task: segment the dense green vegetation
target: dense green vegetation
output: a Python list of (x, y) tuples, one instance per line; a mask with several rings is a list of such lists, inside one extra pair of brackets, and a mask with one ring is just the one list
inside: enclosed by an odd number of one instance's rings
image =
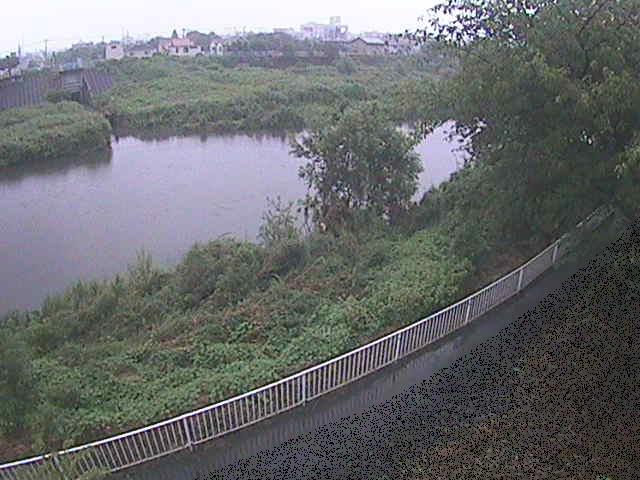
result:
[[(0, 364), (10, 357), (22, 360), (6, 372), (0, 372), (0, 395), (18, 400), (5, 406), (0, 450), (5, 457), (60, 448), (158, 420), (237, 394), (343, 352), (392, 329), (410, 323), (450, 303), (487, 280), (476, 275), (498, 257), (485, 252), (500, 245), (499, 253), (514, 252), (509, 262), (502, 262), (493, 273), (506, 270), (539, 247), (544, 238), (513, 251), (505, 241), (490, 243), (477, 238), (455, 238), (458, 219), (466, 215), (465, 190), (477, 188), (476, 168), (469, 171), (437, 192), (442, 201), (411, 207), (399, 197), (402, 213), (392, 225), (377, 201), (350, 205), (355, 219), (325, 233), (318, 231), (304, 238), (295, 226), (291, 209), (278, 203), (265, 216), (262, 245), (226, 240), (195, 246), (175, 269), (164, 271), (156, 268), (146, 254), (125, 274), (103, 283), (78, 283), (62, 295), (48, 299), (39, 311), (14, 313), (5, 318), (4, 341), (0, 346)], [(354, 121), (373, 107), (366, 104), (361, 111), (347, 110), (335, 118), (340, 129), (332, 134), (346, 139), (343, 145), (350, 152), (364, 151), (399, 134), (387, 131), (390, 120), (371, 118), (371, 123)], [(395, 154), (406, 155), (406, 140), (400, 135), (392, 144), (402, 147)]]
[[(0, 354), (0, 395), (21, 400), (4, 405), (2, 431), (7, 457), (23, 442), (32, 450), (52, 449), (160, 419), (238, 393), (344, 351), (386, 331), (419, 318), (463, 295), (487, 268), (503, 271), (572, 225), (599, 204), (613, 202), (630, 217), (637, 213), (640, 116), (640, 64), (638, 60), (640, 1), (568, 0), (549, 2), (450, 0), (438, 9), (454, 22), (439, 26), (439, 40), (458, 56), (460, 72), (447, 83), (431, 83), (416, 65), (392, 62), (381, 66), (297, 67), (289, 69), (227, 68), (208, 58), (187, 61), (165, 58), (109, 65), (125, 82), (96, 105), (118, 125), (134, 128), (311, 128), (311, 138), (297, 152), (326, 167), (333, 161), (340, 167), (358, 151), (370, 152), (353, 166), (372, 173), (380, 144), (391, 143), (389, 165), (399, 157), (411, 164), (401, 136), (396, 137), (386, 127), (409, 116), (433, 127), (435, 118), (458, 120), (459, 132), (468, 140), (471, 162), (453, 180), (428, 193), (419, 205), (408, 205), (404, 193), (397, 198), (402, 214), (390, 215), (383, 200), (351, 195), (349, 187), (376, 193), (374, 175), (364, 184), (347, 182), (351, 167), (339, 168), (320, 201), (349, 197), (340, 218), (356, 215), (365, 221), (349, 222), (328, 234), (316, 232), (303, 239), (284, 206), (265, 216), (264, 246), (220, 240), (193, 248), (173, 271), (159, 271), (144, 254), (128, 273), (105, 283), (78, 284), (62, 295), (48, 300), (38, 312), (18, 312), (7, 317)], [(376, 100), (385, 121), (359, 121), (355, 104)], [(312, 167), (305, 179), (323, 179)]]
[(405, 106), (411, 103), (403, 100), (408, 84), (416, 84), (434, 71), (432, 66), (423, 64), (417, 59), (389, 59), (376, 66), (358, 65), (339, 60), (338, 66), (316, 66), (305, 64), (282, 69), (255, 67), (227, 68), (220, 59), (204, 57), (188, 59), (159, 56), (144, 61), (128, 60), (104, 65), (119, 82), (119, 86), (96, 100), (96, 107), (118, 128), (133, 130), (169, 129), (185, 132), (199, 130), (299, 130), (326, 114), (327, 109), (366, 100), (382, 99), (397, 121), (406, 121), (410, 115)]
[(24, 442), (37, 451), (68, 445), (163, 418), (246, 390), (342, 352), (386, 330), (414, 320), (457, 298), (471, 265), (452, 251), (445, 235), (438, 231), (420, 231), (408, 236), (380, 229), (344, 235), (339, 239), (318, 235), (303, 242), (294, 238), (265, 247), (232, 241), (218, 241), (195, 246), (173, 271), (156, 270), (145, 255), (128, 273), (106, 283), (79, 283), (59, 297), (49, 299), (39, 312), (11, 314), (2, 332), (6, 341), (0, 345), (2, 364), (22, 345), (31, 362), (22, 361), (0, 385), (0, 394), (17, 400), (3, 407), (2, 434), (6, 443)]
[(56, 104), (24, 109), (10, 109), (0, 113), (0, 167), (27, 160), (40, 160), (67, 155), (76, 154), (83, 151), (110, 147), (110, 124), (101, 116), (91, 112), (75, 102), (61, 102)]
[[(481, 198), (489, 214), (481, 222), (496, 222), (494, 232), (516, 238), (568, 227), (578, 211), (586, 211), (600, 203), (613, 201), (631, 217), (636, 217), (638, 205), (638, 133), (640, 129), (640, 67), (638, 45), (640, 41), (640, 2), (633, 0), (621, 2), (609, 0), (499, 1), (449, 0), (435, 10), (443, 20), (434, 24), (440, 40), (459, 57), (459, 74), (441, 90), (443, 118), (455, 118), (459, 123), (459, 131), (468, 141), (473, 162), (481, 170), (471, 175), (483, 175), (486, 186), (475, 192), (475, 200)], [(469, 232), (486, 230), (479, 224), (460, 219)], [(464, 194), (469, 204), (472, 197)]]

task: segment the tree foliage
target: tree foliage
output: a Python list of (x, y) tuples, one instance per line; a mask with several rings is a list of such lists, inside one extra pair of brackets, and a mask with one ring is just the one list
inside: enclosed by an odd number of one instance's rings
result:
[(491, 166), (491, 182), (496, 189), (494, 199), (499, 208), (503, 229), (525, 236), (537, 231), (552, 232), (565, 227), (594, 206), (605, 201), (616, 201), (630, 214), (635, 214), (635, 205), (620, 200), (633, 198), (633, 191), (621, 196), (619, 189), (630, 184), (619, 181), (618, 176), (632, 174), (636, 164), (628, 161), (627, 167), (615, 168), (634, 156), (635, 141), (640, 126), (640, 2), (636, 0), (448, 0), (433, 10), (438, 14), (432, 25), (436, 38), (458, 53), (461, 70), (443, 94), (446, 115), (457, 120), (459, 132), (467, 139), (473, 164), (483, 162)]
[(327, 229), (334, 230), (346, 223), (359, 211), (366, 211), (378, 217), (384, 217), (392, 221), (407, 207), (417, 187), (418, 175), (422, 169), (418, 155), (414, 151), (415, 139), (399, 131), (394, 124), (386, 117), (377, 103), (368, 103), (363, 105), (335, 113), (330, 121), (307, 134), (298, 142), (293, 142), (293, 154), (308, 160), (307, 164), (300, 169), (299, 175), (307, 184), (308, 192), (305, 202), (305, 213), (311, 216), (314, 222), (323, 224)]

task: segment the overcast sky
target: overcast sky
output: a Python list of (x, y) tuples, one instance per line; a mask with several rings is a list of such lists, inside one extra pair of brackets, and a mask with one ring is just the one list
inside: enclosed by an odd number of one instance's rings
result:
[(175, 27), (179, 32), (183, 28), (224, 33), (234, 28), (252, 30), (269, 30), (274, 27), (295, 27), (308, 21), (327, 22), (330, 15), (341, 16), (352, 32), (375, 30), (386, 31), (402, 31), (406, 28), (416, 28), (419, 24), (418, 19), (436, 0), (313, 0), (307, 1), (297, 0), (107, 0), (6, 0), (1, 8), (2, 26), (0, 30), (0, 55), (17, 49), (18, 43), (22, 43), (29, 51), (43, 48), (43, 39), (49, 39), (49, 47), (57, 49), (79, 41), (98, 41), (104, 36), (106, 40), (120, 38), (123, 31), (127, 31), (134, 37), (143, 36), (168, 35)]

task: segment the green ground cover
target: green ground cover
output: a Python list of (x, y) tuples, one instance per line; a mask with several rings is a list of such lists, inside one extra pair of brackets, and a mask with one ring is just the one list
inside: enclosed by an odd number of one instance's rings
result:
[(378, 99), (386, 101), (390, 111), (401, 121), (407, 120), (407, 113), (403, 108), (408, 102), (397, 101), (409, 90), (409, 85), (425, 77), (425, 71), (415, 62), (407, 60), (395, 60), (372, 66), (353, 64), (353, 71), (339, 66), (319, 66), (303, 65), (280, 69), (257, 67), (226, 68), (217, 59), (201, 58), (184, 60), (165, 57), (157, 57), (143, 61), (125, 61), (105, 66), (120, 83), (117, 87), (96, 100), (96, 108), (108, 117), (114, 126), (127, 130), (173, 129), (179, 132), (202, 130), (246, 131), (251, 130), (300, 130), (326, 114), (326, 110), (364, 100)]
[(54, 449), (148, 423), (237, 394), (343, 352), (394, 327), (412, 322), (461, 296), (460, 286), (471, 270), (469, 262), (455, 254), (442, 231), (420, 231), (407, 235), (387, 231), (336, 238), (317, 236), (290, 247), (285, 256), (278, 249), (231, 241), (217, 241), (195, 246), (175, 269), (165, 272), (154, 267), (146, 255), (127, 273), (103, 283), (79, 283), (60, 296), (48, 299), (38, 312), (12, 314), (4, 327), (3, 354), (20, 358), (12, 349), (21, 351), (28, 369), (20, 372), (35, 387), (12, 393), (19, 405), (5, 405), (0, 428), (5, 446), (2, 457), (7, 459), (21, 441), (29, 452)]
[(74, 154), (89, 150), (109, 147), (111, 129), (109, 124), (102, 116), (91, 112), (75, 102), (64, 102), (39, 107), (20, 109), (10, 109), (0, 113), (0, 167), (27, 160), (40, 160)]

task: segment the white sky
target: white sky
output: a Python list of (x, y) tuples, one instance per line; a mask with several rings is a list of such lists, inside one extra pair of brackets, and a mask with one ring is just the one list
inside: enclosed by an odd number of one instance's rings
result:
[(269, 31), (274, 27), (292, 27), (297, 29), (300, 24), (311, 21), (327, 23), (330, 16), (342, 16), (342, 22), (348, 24), (351, 32), (360, 32), (374, 30), (399, 32), (419, 26), (418, 20), (437, 0), (266, 0), (64, 0), (2, 0), (0, 10), (2, 27), (0, 31), (0, 56), (17, 49), (19, 41), (30, 51), (43, 49), (43, 39), (49, 39), (49, 48), (58, 49), (79, 41), (100, 41), (103, 35), (106, 40), (122, 38), (122, 31), (128, 31), (134, 38), (141, 36), (169, 35), (175, 27), (179, 32), (184, 28), (208, 32), (225, 33), (232, 28)]

